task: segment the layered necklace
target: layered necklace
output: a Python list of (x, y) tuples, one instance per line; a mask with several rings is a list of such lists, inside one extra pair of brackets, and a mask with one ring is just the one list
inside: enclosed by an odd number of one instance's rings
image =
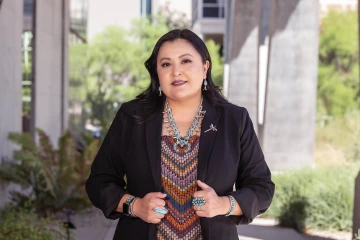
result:
[(165, 106), (164, 119), (164, 123), (168, 123), (169, 124), (165, 125), (170, 135), (174, 138), (175, 142), (173, 146), (175, 151), (178, 153), (180, 152), (178, 148), (179, 145), (182, 149), (184, 146), (188, 146), (187, 147), (184, 151), (185, 153), (189, 152), (191, 148), (191, 144), (190, 142), (192, 138), (193, 134), (195, 135), (200, 132), (201, 126), (201, 120), (204, 116), (206, 112), (207, 111), (202, 111), (202, 99), (201, 98), (201, 102), (198, 109), (197, 110), (193, 121), (187, 133), (184, 137), (181, 137), (180, 132), (175, 124), (172, 112), (167, 100), (166, 101)]

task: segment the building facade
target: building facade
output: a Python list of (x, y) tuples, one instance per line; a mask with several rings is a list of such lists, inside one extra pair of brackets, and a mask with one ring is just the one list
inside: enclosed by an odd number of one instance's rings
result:
[(120, 0), (88, 0), (88, 14), (87, 37), (89, 41), (96, 35), (104, 30), (108, 25), (116, 25), (126, 29), (130, 29), (132, 25), (132, 21), (142, 16), (148, 16), (152, 14), (157, 14), (164, 6), (168, 6), (171, 11), (175, 10), (182, 13), (191, 20), (191, 0), (136, 0), (132, 1)]

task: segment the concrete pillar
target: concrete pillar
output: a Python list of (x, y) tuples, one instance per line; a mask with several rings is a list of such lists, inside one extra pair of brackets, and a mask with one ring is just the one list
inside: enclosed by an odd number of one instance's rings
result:
[(319, 28), (319, 2), (312, 0), (272, 0), (272, 20), (270, 26), (270, 45), (268, 74), (264, 129), (264, 133), (262, 146), (268, 163), (271, 169), (276, 170), (282, 170), (301, 167), (313, 163), (313, 158), (315, 135), (316, 98), (317, 80)]
[(21, 132), (22, 130), (22, 78), (22, 55), (21, 48), (22, 44), (21, 39), (23, 22), (22, 21), (23, 8), (21, 0), (15, 0), (11, 1), (3, 1), (0, 13), (0, 110), (0, 158), (6, 156), (10, 157), (12, 155), (13, 145), (7, 140), (8, 132)]
[(360, 238), (360, 171), (355, 180), (355, 189), (354, 204), (353, 223), (353, 236), (355, 236), (355, 234), (358, 234)]
[[(0, 12), (0, 111), (0, 162), (3, 157), (11, 158), (15, 145), (9, 142), (7, 139), (9, 132), (22, 132), (22, 57), (21, 48), (22, 44), (21, 40), (23, 21), (23, 1), (20, 0), (2, 1)], [(7, 199), (7, 191), (0, 181), (0, 206), (2, 206)]]
[(67, 127), (67, 86), (68, 82), (67, 65), (68, 38), (69, 24), (69, 0), (43, 0), (36, 3), (36, 25), (35, 34), (36, 40), (35, 51), (35, 87), (34, 91), (35, 111), (35, 127), (44, 130), (50, 137), (52, 143), (56, 146), (58, 139), (62, 133)]
[(261, 0), (243, 0), (241, 1), (232, 0), (228, 1), (229, 6), (227, 13), (227, 28), (225, 43), (229, 46), (225, 46), (226, 50), (226, 64), (229, 64), (229, 71), (228, 84), (225, 84), (228, 99), (234, 104), (246, 107), (254, 124), (255, 131), (257, 131), (258, 92), (258, 67), (259, 31), (261, 7)]

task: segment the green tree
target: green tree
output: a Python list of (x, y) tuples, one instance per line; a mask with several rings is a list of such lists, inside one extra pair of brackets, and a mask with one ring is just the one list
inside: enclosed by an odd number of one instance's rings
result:
[[(84, 119), (90, 118), (94, 124), (95, 121), (102, 127), (104, 132), (106, 132), (119, 106), (124, 102), (132, 99), (138, 94), (149, 86), (150, 82), (149, 75), (143, 63), (149, 58), (156, 43), (160, 37), (169, 31), (169, 19), (163, 16), (155, 15), (156, 16), (147, 17), (134, 20), (131, 29), (127, 31), (116, 26), (111, 26), (107, 28), (93, 39), (88, 45), (79, 45), (70, 47), (70, 97), (73, 101), (73, 105), (78, 104), (83, 110), (83, 120), (75, 123), (84, 125)], [(211, 54), (213, 63), (213, 79), (217, 85), (222, 86), (223, 70), (223, 60), (219, 55), (219, 46), (212, 41), (208, 41), (207, 45)]]
[(354, 109), (358, 107), (360, 94), (359, 89), (359, 66), (357, 38), (357, 12), (330, 12), (322, 21), (320, 39), (319, 56), (318, 93), (318, 108), (323, 114), (336, 116), (344, 114), (346, 111)]
[(131, 68), (132, 58), (136, 58), (134, 46), (127, 37), (127, 32), (119, 27), (115, 26), (109, 26), (105, 31), (95, 37), (93, 41), (89, 45), (87, 53), (87, 59), (88, 73), (85, 87), (87, 92), (86, 95), (87, 106), (91, 111), (92, 115), (91, 116), (92, 120), (96, 120), (100, 121), (100, 125), (105, 128), (114, 116), (118, 108), (119, 104), (131, 98), (133, 94), (128, 88), (132, 83), (133, 79), (131, 73)]
[(212, 61), (212, 76), (214, 83), (222, 88), (223, 86), (224, 62), (223, 57), (220, 56), (220, 46), (217, 44), (212, 40), (208, 40), (207, 42), (206, 40), (206, 45), (210, 54)]

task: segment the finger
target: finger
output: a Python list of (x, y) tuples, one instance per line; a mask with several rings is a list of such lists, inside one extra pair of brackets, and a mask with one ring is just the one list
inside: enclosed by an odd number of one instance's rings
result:
[(153, 218), (156, 219), (161, 219), (165, 217), (165, 214), (155, 213), (154, 212)]
[(154, 207), (154, 208), (160, 206), (158, 207), (163, 207), (167, 204), (166, 203), (164, 200), (155, 198), (156, 199), (153, 199), (151, 203)]
[(197, 180), (197, 183), (200, 188), (204, 190), (206, 189), (210, 189), (211, 187), (204, 183), (199, 180)]
[(152, 222), (150, 223), (157, 224), (161, 222), (161, 219), (154, 219), (150, 221)]
[(196, 191), (193, 195), (194, 199), (195, 198), (205, 197), (206, 193), (205, 191)]
[(162, 199), (166, 197), (167, 195), (163, 193), (159, 192), (154, 192), (152, 196), (156, 198), (158, 198)]
[(199, 212), (203, 211), (201, 212), (206, 212), (206, 207), (205, 206), (201, 206), (200, 209), (200, 211), (198, 207), (199, 206), (193, 206), (193, 208), (196, 212), (201, 211)]
[(195, 214), (196, 212), (197, 216), (202, 217), (207, 217), (207, 216), (206, 212), (202, 211), (196, 211)]
[(159, 219), (163, 219), (165, 216), (165, 214), (160, 214), (156, 213), (156, 217), (155, 218)]

